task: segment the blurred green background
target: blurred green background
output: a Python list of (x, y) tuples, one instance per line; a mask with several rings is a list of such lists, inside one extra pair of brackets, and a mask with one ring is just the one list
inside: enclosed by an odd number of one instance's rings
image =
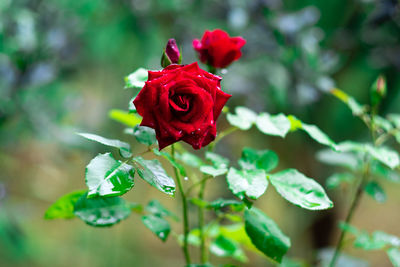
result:
[[(345, 106), (324, 92), (335, 86), (354, 96), (362, 103), (369, 102), (369, 87), (379, 74), (387, 76), (388, 94), (380, 113), (400, 112), (400, 15), (396, 0), (248, 0), (82, 0), (78, 1), (0, 0), (0, 266), (179, 266), (183, 265), (181, 252), (172, 237), (164, 244), (141, 224), (139, 216), (134, 216), (112, 228), (94, 229), (75, 219), (68, 221), (44, 221), (43, 215), (48, 206), (62, 195), (76, 189), (85, 188), (84, 169), (91, 158), (105, 149), (74, 134), (78, 131), (95, 133), (128, 141), (121, 133), (124, 127), (108, 118), (108, 111), (113, 108), (127, 109), (133, 91), (123, 90), (123, 77), (139, 67), (158, 69), (162, 50), (168, 39), (174, 37), (182, 49), (184, 64), (196, 61), (196, 55), (191, 45), (193, 38), (200, 38), (205, 29), (222, 28), (234, 36), (243, 36), (247, 41), (242, 58), (224, 72), (223, 89), (233, 95), (227, 106), (244, 105), (258, 111), (292, 113), (306, 122), (316, 124), (337, 142), (348, 139), (363, 140), (368, 138), (368, 133), (360, 121), (354, 118)], [(350, 191), (340, 193), (327, 191), (336, 204), (333, 210), (318, 212), (303, 211), (279, 198), (274, 190), (270, 189), (256, 204), (274, 219), (292, 240), (289, 256), (313, 262), (316, 251), (335, 245), (338, 234), (336, 222), (345, 216)], [(280, 168), (294, 167), (323, 184), (333, 170), (316, 161), (315, 154), (321, 147), (300, 133), (291, 135), (284, 140), (249, 131), (232, 134), (216, 147), (219, 153), (236, 160), (243, 146), (274, 149), (281, 158)], [(388, 196), (387, 204), (378, 204), (365, 196), (353, 222), (357, 227), (371, 231), (378, 229), (400, 236), (399, 188), (384, 183)], [(160, 193), (139, 180), (127, 196), (129, 200), (145, 204), (155, 197), (176, 212), (180, 208), (177, 200)], [(348, 253), (368, 260), (372, 266), (391, 266), (384, 252), (364, 252), (347, 248)], [(230, 195), (225, 181), (222, 177), (211, 182), (205, 197), (211, 199)], [(265, 266), (270, 264), (265, 257), (248, 252), (250, 263), (237, 266)], [(220, 129), (228, 127), (222, 115), (219, 122)]]

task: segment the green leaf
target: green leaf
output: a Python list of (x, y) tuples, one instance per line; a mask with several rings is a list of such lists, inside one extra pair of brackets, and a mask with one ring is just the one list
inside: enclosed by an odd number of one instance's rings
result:
[(366, 144), (349, 141), (338, 143), (337, 147), (339, 151), (346, 152), (367, 153), (374, 158), (379, 161), (386, 165), (392, 169), (393, 169), (400, 165), (400, 158), (397, 152), (385, 147), (375, 147), (369, 144)]
[(331, 93), (346, 104), (350, 109), (352, 111), (353, 115), (359, 116), (365, 113), (366, 111), (366, 107), (360, 104), (352, 97), (348, 95), (344, 92), (336, 88), (331, 90)]
[(162, 218), (158, 216), (154, 215), (144, 215), (146, 216), (142, 216), (142, 221), (145, 226), (149, 229), (158, 237), (163, 241), (166, 241), (171, 230), (169, 222)]
[(360, 231), (355, 227), (349, 224), (341, 223), (340, 226), (344, 231), (352, 233), (356, 238), (354, 242), (354, 247), (366, 250), (378, 250), (385, 249), (389, 246), (400, 247), (400, 238), (386, 233), (381, 231), (374, 231), (371, 236), (364, 230)]
[(395, 126), (396, 128), (400, 129), (400, 114), (388, 114), (387, 116), (388, 120), (392, 122)]
[(262, 170), (238, 170), (232, 167), (229, 171), (227, 175), (227, 181), (229, 188), (232, 192), (235, 195), (241, 199), (244, 199), (245, 195), (253, 199), (259, 198), (266, 190), (268, 186), (268, 181), (266, 177), (266, 173)]
[(125, 157), (123, 158), (128, 158), (132, 156), (132, 154), (131, 149), (129, 144), (116, 139), (108, 139), (98, 135), (87, 133), (76, 133), (79, 135), (85, 138), (102, 144), (108, 146), (118, 148), (120, 151), (121, 156)]
[(177, 154), (177, 158), (184, 163), (192, 167), (199, 168), (200, 168), (200, 166), (204, 165), (204, 163), (200, 158), (193, 154), (188, 152), (185, 152), (181, 154)]
[(220, 198), (216, 200), (215, 200), (210, 203), (209, 202), (208, 208), (211, 208), (218, 211), (228, 207), (233, 211), (234, 211), (238, 212), (243, 210), (245, 206), (244, 206), (243, 202), (240, 201), (227, 199)]
[(290, 122), (291, 128), (290, 126), (290, 131), (292, 132), (298, 130), (298, 129), (302, 129), (302, 121), (301, 121), (294, 116), (292, 115), (288, 115), (287, 117)]
[(230, 124), (237, 127), (242, 130), (247, 130), (251, 128), (254, 123), (255, 123), (257, 118), (257, 114), (253, 111), (245, 107), (236, 107), (235, 110), (236, 114), (227, 113), (227, 119)]
[(378, 160), (392, 169), (397, 168), (400, 164), (400, 158), (397, 152), (384, 147), (376, 147), (367, 144), (366, 147), (367, 152), (373, 157)]
[(370, 181), (365, 187), (365, 192), (369, 195), (375, 200), (380, 203), (382, 203), (386, 202), (387, 197), (385, 192), (382, 188), (377, 182), (373, 181)]
[(116, 109), (114, 109), (109, 112), (109, 117), (114, 120), (123, 124), (130, 127), (133, 127), (141, 123), (142, 119), (140, 116), (134, 113), (129, 113), (125, 111)]
[(128, 106), (129, 113), (137, 113), (136, 107), (135, 106), (133, 102), (136, 97), (136, 95), (130, 99)]
[(209, 202), (202, 199), (196, 198), (190, 198), (190, 202), (195, 205), (202, 208), (207, 208), (209, 204)]
[(213, 166), (208, 165), (204, 165), (200, 167), (200, 171), (205, 174), (210, 175), (214, 177), (216, 177), (224, 174), (227, 173), (228, 169), (226, 168), (217, 168)]
[(134, 72), (125, 77), (125, 88), (142, 88), (145, 84), (148, 78), (148, 70), (147, 70), (143, 68), (139, 68)]
[(109, 197), (105, 198), (99, 197), (91, 198), (87, 198), (87, 194), (81, 196), (74, 206), (74, 214), (89, 225), (99, 227), (110, 226), (115, 224), (122, 220), (127, 218), (131, 214), (131, 209), (130, 205), (125, 202), (122, 198), (116, 197)]
[(259, 210), (254, 208), (250, 210), (246, 210), (244, 214), (245, 222), (245, 229), (247, 234), (250, 238), (253, 244), (263, 253), (267, 256), (276, 261), (280, 263), (282, 261), (282, 257), (286, 254), (291, 245), (290, 239), (281, 231), (276, 223), (270, 218)]
[(390, 260), (394, 267), (400, 267), (400, 250), (396, 248), (391, 248), (387, 250), (387, 254)]
[(284, 137), (285, 137), (291, 127), (291, 124), (288, 118), (283, 114), (271, 115), (267, 113), (262, 113), (260, 114), (259, 114), (256, 121), (256, 125), (259, 130), (263, 133), (269, 135)]
[(182, 176), (187, 177), (186, 171), (185, 168), (172, 157), (171, 154), (164, 152), (157, 150), (159, 149), (154, 148), (153, 151), (154, 154), (158, 156), (161, 156), (168, 160), (171, 164), (171, 165), (177, 169)]
[(246, 147), (242, 149), (242, 155), (240, 161), (239, 159), (239, 164), (243, 169), (247, 170), (256, 169), (260, 169), (265, 170), (267, 173), (277, 167), (279, 160), (278, 156), (277, 155), (274, 151), (270, 150), (256, 150)]
[(336, 173), (327, 178), (326, 183), (326, 187), (329, 189), (333, 189), (337, 188), (341, 185), (346, 183), (349, 184), (353, 182), (355, 178), (353, 174), (349, 173)]
[(75, 217), (74, 212), (74, 206), (80, 197), (86, 193), (86, 190), (78, 190), (80, 191), (75, 191), (67, 194), (63, 196), (60, 198), (49, 207), (46, 211), (44, 217), (46, 219), (55, 219), (59, 218), (66, 219), (74, 218)]
[(157, 142), (156, 135), (154, 129), (145, 126), (141, 126), (137, 125), (133, 128), (133, 134), (138, 142), (139, 142), (145, 145), (150, 146), (156, 143)]
[(376, 231), (372, 233), (373, 239), (383, 242), (387, 245), (389, 246), (400, 247), (400, 238), (396, 236), (389, 234), (386, 233), (382, 231)]
[(214, 166), (218, 168), (227, 168), (229, 164), (229, 160), (226, 158), (222, 156), (215, 153), (210, 152), (206, 152), (205, 156), (207, 160), (209, 160), (213, 165)]
[(237, 243), (226, 236), (220, 235), (211, 243), (209, 250), (215, 255), (219, 257), (231, 257), (239, 261), (244, 262), (248, 259), (247, 258), (243, 251)]
[(356, 170), (360, 168), (360, 165), (359, 158), (355, 155), (351, 153), (341, 152), (332, 151), (331, 149), (325, 149), (320, 151), (319, 151), (316, 156), (319, 161), (325, 163), (325, 164), (334, 165), (338, 166), (345, 167), (352, 170)]
[(167, 209), (157, 200), (153, 200), (149, 202), (149, 203), (146, 207), (146, 211), (150, 213), (159, 217), (170, 217), (178, 221), (180, 219), (175, 214)]
[(302, 124), (302, 129), (313, 139), (319, 143), (330, 147), (334, 150), (337, 150), (337, 146), (335, 142), (334, 142), (324, 133), (316, 126), (303, 123)]
[(391, 122), (377, 115), (376, 114), (373, 118), (373, 122), (375, 126), (377, 126), (387, 132), (391, 131), (393, 128)]
[(162, 192), (170, 195), (174, 195), (175, 189), (175, 183), (173, 179), (169, 176), (167, 174), (158, 160), (146, 160), (141, 157), (134, 157), (133, 161), (136, 166), (136, 169), (140, 177), (153, 186)]
[(400, 183), (400, 174), (397, 172), (389, 169), (385, 166), (379, 162), (375, 161), (373, 161), (371, 167), (372, 172), (377, 175), (386, 179), (389, 181), (396, 183)]
[(304, 267), (309, 266), (306, 263), (298, 260), (291, 259), (285, 256), (285, 258), (284, 256), (280, 265), (277, 266), (279, 267)]
[(89, 190), (88, 197), (103, 196), (117, 196), (127, 193), (134, 185), (134, 168), (131, 166), (118, 160), (115, 160), (111, 153), (107, 153), (103, 154), (100, 154), (90, 161), (86, 168), (85, 180)]
[(316, 182), (316, 181), (305, 176), (301, 173), (294, 169), (287, 169), (274, 174), (269, 177), (271, 183), (275, 188), (280, 195), (287, 200), (292, 203), (300, 207), (311, 210), (321, 210), (331, 208), (333, 207), (333, 203), (328, 197), (321, 185)]
[(214, 166), (206, 165), (200, 166), (200, 171), (206, 174), (210, 175), (214, 177), (219, 176), (225, 174), (228, 170), (229, 160), (226, 158), (219, 155), (215, 153), (210, 152), (206, 152), (206, 159), (211, 162)]

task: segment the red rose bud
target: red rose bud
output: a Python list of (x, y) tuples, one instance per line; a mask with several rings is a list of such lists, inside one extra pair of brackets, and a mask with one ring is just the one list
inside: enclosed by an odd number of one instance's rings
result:
[(169, 40), (163, 53), (161, 60), (161, 66), (164, 68), (172, 64), (180, 64), (181, 62), (181, 57), (180, 52), (176, 43), (175, 39), (169, 39)]
[(219, 29), (212, 31), (205, 31), (201, 41), (197, 39), (193, 40), (193, 47), (199, 54), (200, 61), (211, 66), (215, 68), (224, 68), (231, 64), (234, 61), (239, 59), (242, 54), (240, 49), (246, 44), (246, 40), (241, 37), (230, 37), (226, 32)]
[(373, 84), (371, 88), (371, 104), (373, 107), (377, 106), (386, 95), (387, 90), (386, 87), (386, 81), (384, 77), (385, 76), (380, 75), (377, 79)]
[(214, 75), (199, 68), (197, 62), (187, 65), (171, 65), (160, 71), (149, 71), (147, 81), (133, 102), (139, 115), (143, 117), (141, 125), (149, 127), (155, 130), (160, 150), (169, 145), (181, 140), (191, 145), (195, 149), (199, 149), (207, 145), (216, 138), (216, 122), (225, 104), (231, 95), (224, 93), (220, 87), (221, 77)]

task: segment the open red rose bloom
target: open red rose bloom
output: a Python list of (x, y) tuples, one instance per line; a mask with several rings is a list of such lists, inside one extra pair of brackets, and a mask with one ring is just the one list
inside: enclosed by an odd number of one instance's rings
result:
[(147, 82), (133, 102), (138, 112), (143, 118), (141, 125), (149, 127), (155, 130), (160, 150), (167, 146), (176, 142), (182, 140), (190, 144), (195, 149), (199, 149), (214, 140), (216, 136), (216, 121), (223, 107), (231, 95), (224, 93), (220, 88), (220, 82), (222, 78), (200, 69), (196, 62), (188, 65), (171, 65), (160, 71), (149, 71)]
[(193, 40), (193, 47), (199, 54), (200, 60), (204, 63), (212, 66), (216, 68), (224, 68), (230, 64), (234, 61), (239, 59), (242, 54), (240, 50), (245, 44), (246, 40), (241, 37), (230, 37), (226, 32), (219, 29), (212, 31), (205, 31), (201, 41), (197, 39)]

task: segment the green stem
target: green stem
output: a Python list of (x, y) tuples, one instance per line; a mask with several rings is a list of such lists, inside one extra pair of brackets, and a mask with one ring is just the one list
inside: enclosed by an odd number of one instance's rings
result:
[[(186, 265), (190, 265), (191, 261), (189, 251), (188, 240), (189, 230), (188, 209), (188, 203), (179, 173), (178, 169), (174, 167), (175, 174), (182, 201), (183, 219), (183, 235), (184, 235), (182, 248), (185, 257)], [(175, 160), (175, 149), (173, 144), (171, 147), (171, 155), (174, 160)]]
[[(200, 252), (201, 264), (206, 264), (208, 260), (208, 255), (206, 243), (206, 238), (204, 232), (205, 219), (204, 218), (205, 213), (204, 208), (203, 206), (200, 206), (198, 210), (199, 229), (200, 231)], [(207, 179), (203, 179), (201, 183), (200, 190), (198, 196), (200, 200), (204, 200), (204, 193)]]
[[(368, 159), (368, 161), (366, 164), (362, 175), (361, 180), (358, 185), (352, 202), (348, 213), (345, 220), (345, 223), (348, 224), (350, 223), (353, 217), (355, 211), (360, 201), (362, 195), (364, 191), (365, 184), (369, 176), (370, 167), (370, 163)], [(346, 230), (345, 232), (342, 228), (338, 243), (335, 250), (334, 255), (331, 261), (329, 266), (331, 267), (335, 267), (335, 265), (340, 254), (344, 244), (344, 240), (346, 235)]]
[(217, 71), (218, 70), (214, 67), (210, 65), (207, 65), (208, 69), (208, 73), (209, 72), (215, 75), (216, 75)]

